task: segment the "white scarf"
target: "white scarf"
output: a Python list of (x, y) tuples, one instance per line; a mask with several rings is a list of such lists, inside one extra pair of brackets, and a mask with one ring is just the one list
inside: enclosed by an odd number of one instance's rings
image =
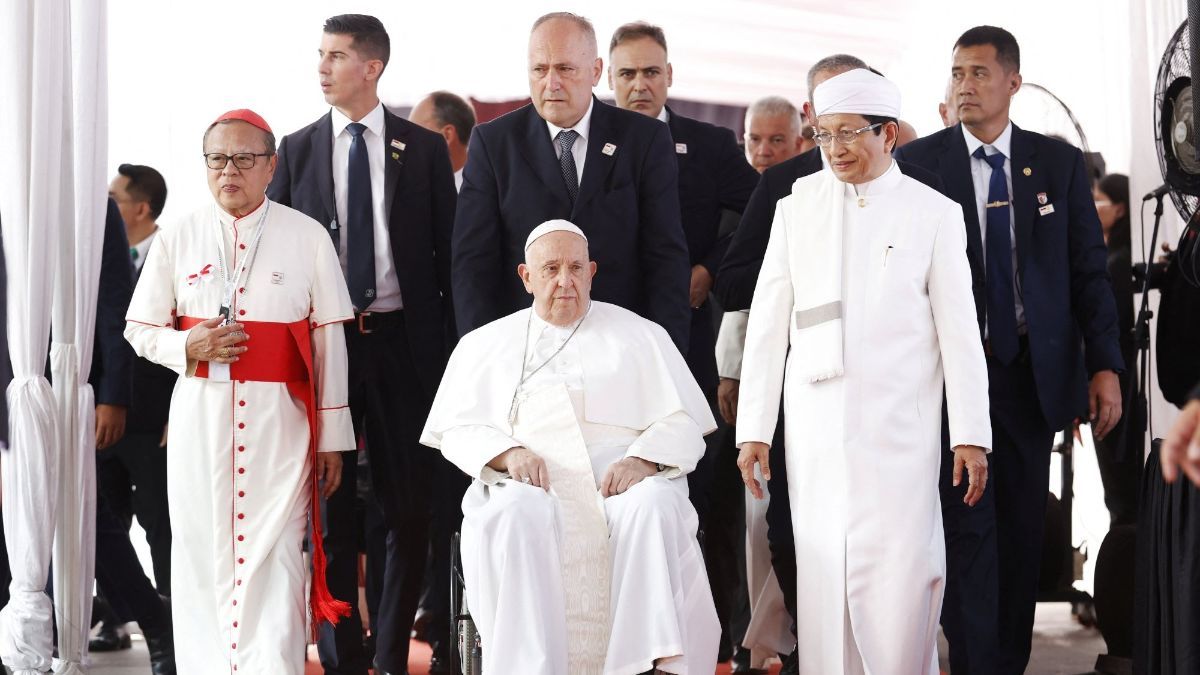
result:
[(786, 227), (790, 254), (794, 256), (792, 282), (794, 295), (791, 348), (804, 357), (793, 361), (797, 376), (809, 382), (816, 382), (844, 375), (843, 346), (843, 299), (842, 295), (844, 183), (838, 180), (829, 169), (796, 180), (790, 196), (780, 201), (774, 227)]

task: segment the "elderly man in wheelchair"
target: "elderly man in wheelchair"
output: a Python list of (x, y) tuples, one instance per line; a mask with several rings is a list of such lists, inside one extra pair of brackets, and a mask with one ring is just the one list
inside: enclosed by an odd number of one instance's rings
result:
[(589, 299), (596, 263), (590, 261), (584, 232), (561, 219), (537, 226), (526, 240), (526, 261), (517, 271), (534, 305), (484, 326), (463, 337), (451, 358), (421, 439), (475, 479), (464, 498), (461, 555), (466, 600), (482, 641), (483, 672), (493, 675), (713, 673), (720, 632), (696, 534), (697, 516), (688, 499), (686, 476), (704, 453), (703, 435), (716, 428), (712, 413), (677, 349), (661, 327), (623, 308)]

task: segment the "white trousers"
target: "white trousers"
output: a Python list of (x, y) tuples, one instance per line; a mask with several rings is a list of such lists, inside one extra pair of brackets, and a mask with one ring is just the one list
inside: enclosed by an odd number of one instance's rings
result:
[[(714, 671), (720, 631), (702, 557), (696, 538), (697, 516), (688, 499), (686, 480), (649, 477), (622, 494), (604, 500), (611, 566), (610, 609), (610, 635), (603, 675), (635, 675), (655, 667), (679, 675), (709, 675)], [(483, 672), (531, 675), (561, 675), (567, 672), (568, 650), (565, 622), (565, 593), (587, 592), (581, 579), (564, 579), (559, 564), (560, 515), (557, 499), (542, 489), (506, 479), (490, 486), (475, 480), (463, 500), (462, 558), (467, 602), (483, 641)]]

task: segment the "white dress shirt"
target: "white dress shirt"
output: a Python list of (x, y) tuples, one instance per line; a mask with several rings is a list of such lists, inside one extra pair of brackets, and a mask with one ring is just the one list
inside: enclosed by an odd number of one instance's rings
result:
[(983, 261), (986, 266), (986, 250), (987, 230), (986, 209), (992, 170), (990, 165), (984, 160), (972, 156), (978, 147), (983, 146), (987, 155), (992, 155), (999, 151), (1005, 156), (1004, 169), (1010, 200), (1009, 217), (1014, 294), (1018, 332), (1023, 335), (1026, 331), (1026, 324), (1017, 265), (1017, 255), (1014, 212), (1012, 202), (1011, 152), (1012, 125), (1010, 121), (998, 138), (992, 144), (985, 144), (971, 133), (966, 126), (962, 125), (963, 134), (966, 142), (970, 163), (979, 226), (984, 249)]
[[(354, 308), (359, 311), (385, 312), (402, 309), (403, 303), (390, 245), (389, 221), (385, 203), (385, 160), (386, 130), (383, 104), (379, 104), (358, 122), (367, 127), (362, 136), (367, 144), (371, 183), (376, 285), (376, 297), (367, 308)], [(345, 129), (352, 121), (335, 107), (332, 111), (332, 176), (340, 236), (338, 253), (343, 272), (347, 269), (348, 212), (347, 208), (348, 194), (349, 153), (353, 136)]]
[(152, 243), (159, 231), (157, 227), (148, 236), (138, 243), (131, 246), (137, 255), (133, 259), (133, 264), (136, 271), (140, 272), (145, 261)]
[[(578, 183), (582, 185), (582, 179), (587, 151), (590, 120), (595, 100), (593, 98), (589, 103), (587, 110), (578, 123), (569, 128), (579, 134), (576, 138), (572, 147), (572, 152), (575, 162)], [(556, 139), (559, 132), (565, 130), (547, 121), (547, 126), (556, 157), (561, 158), (561, 149)]]
[(456, 192), (460, 192), (462, 187), (463, 179), (463, 169), (460, 169), (454, 172), (454, 179), (456, 188)]

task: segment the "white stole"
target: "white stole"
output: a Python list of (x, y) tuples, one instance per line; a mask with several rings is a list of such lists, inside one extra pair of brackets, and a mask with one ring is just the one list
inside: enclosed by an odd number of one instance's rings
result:
[(610, 568), (608, 546), (609, 531), (602, 497), (597, 489), (590, 457), (566, 386), (561, 384), (541, 390), (520, 401), (513, 436), (546, 462), (552, 493), (559, 502), (562, 527), (559, 538), (559, 558), (562, 573), (567, 627), (568, 672), (581, 675), (598, 674), (603, 671), (609, 639), (610, 623)]
[(805, 357), (791, 362), (797, 376), (810, 383), (839, 377), (844, 374), (842, 273), (843, 263), (843, 215), (845, 187), (828, 169), (799, 179), (794, 183), (792, 194), (779, 203), (773, 228), (785, 228), (793, 273), (794, 310), (791, 348)]

